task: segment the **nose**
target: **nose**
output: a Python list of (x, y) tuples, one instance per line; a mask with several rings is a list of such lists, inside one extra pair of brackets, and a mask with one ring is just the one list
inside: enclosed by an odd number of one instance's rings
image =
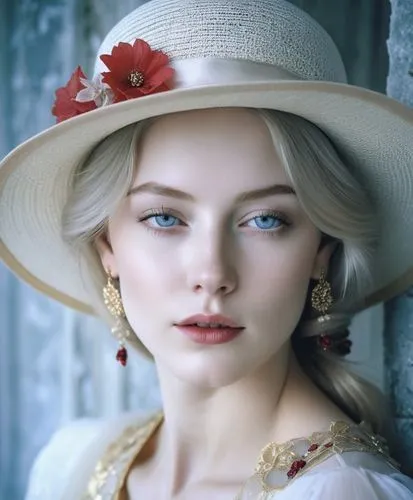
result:
[(193, 292), (209, 296), (226, 295), (234, 291), (238, 285), (238, 276), (235, 263), (234, 255), (234, 251), (230, 251), (232, 246), (227, 235), (212, 235), (210, 234), (201, 240), (199, 237), (189, 250), (189, 264), (187, 270), (187, 282), (189, 287)]

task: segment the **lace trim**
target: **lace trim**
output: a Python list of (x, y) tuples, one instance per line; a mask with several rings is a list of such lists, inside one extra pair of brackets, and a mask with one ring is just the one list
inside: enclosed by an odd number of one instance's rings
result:
[(86, 493), (82, 496), (82, 500), (119, 500), (119, 495), (125, 481), (126, 477), (133, 462), (145, 444), (163, 420), (163, 413), (158, 413), (151, 418), (148, 422), (143, 425), (141, 423), (129, 426), (121, 434), (114, 442), (110, 444), (101, 460), (97, 464), (93, 473), (88, 483)]
[[(329, 431), (313, 433), (309, 438), (300, 438), (291, 440), (282, 444), (272, 442), (265, 446), (260, 455), (254, 474), (244, 484), (235, 500), (269, 500), (274, 493), (283, 489), (314, 467), (333, 455), (351, 451), (364, 452), (381, 456), (387, 463), (399, 470), (399, 465), (390, 457), (385, 440), (373, 434), (369, 426), (364, 422), (358, 425), (350, 425), (344, 422), (336, 421), (331, 423)], [(119, 438), (109, 446), (101, 460), (97, 464), (82, 500), (119, 500), (120, 493), (133, 462), (145, 444), (163, 420), (163, 416), (160, 412), (144, 425), (140, 424), (130, 426), (124, 430)]]
[(329, 431), (313, 433), (309, 438), (294, 439), (282, 444), (270, 443), (262, 450), (254, 475), (245, 482), (241, 491), (234, 500), (250, 500), (254, 499), (269, 500), (274, 493), (287, 487), (290, 483), (333, 455), (348, 452), (363, 452), (381, 456), (387, 463), (399, 470), (399, 464), (390, 457), (387, 445), (384, 439), (372, 433), (370, 427), (364, 422), (358, 425), (351, 425), (340, 421), (331, 423)]

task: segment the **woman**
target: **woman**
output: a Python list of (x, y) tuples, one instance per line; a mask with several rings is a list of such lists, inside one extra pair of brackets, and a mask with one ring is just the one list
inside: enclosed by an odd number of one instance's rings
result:
[(49, 295), (78, 310), (98, 313), (110, 320), (119, 342), (117, 360), (126, 365), (128, 347), (135, 347), (153, 357), (158, 371), (163, 401), (162, 413), (148, 416), (122, 415), (111, 421), (76, 422), (56, 433), (33, 467), (27, 499), (264, 499), (413, 499), (413, 480), (402, 474), (383, 441), (371, 431), (386, 433), (386, 416), (375, 392), (345, 368), (342, 357), (349, 353), (348, 326), (352, 315), (362, 307), (400, 292), (411, 264), (411, 194), (406, 188), (412, 181), (412, 112), (387, 97), (348, 85), (340, 56), (328, 35), (307, 15), (284, 0), (251, 2), (246, 0), (206, 1), (153, 0), (131, 13), (110, 32), (99, 50), (94, 78), (89, 81), (78, 67), (67, 86), (57, 91), (53, 112), (60, 124), (20, 146), (3, 161), (0, 171), (2, 257), (21, 277)]

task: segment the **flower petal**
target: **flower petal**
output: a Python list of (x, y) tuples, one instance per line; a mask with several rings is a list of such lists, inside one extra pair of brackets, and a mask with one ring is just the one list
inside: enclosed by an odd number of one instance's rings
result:
[(78, 92), (78, 93), (75, 99), (78, 102), (88, 102), (93, 101), (98, 93), (93, 87), (88, 87)]
[(148, 43), (141, 39), (136, 39), (133, 45), (133, 56), (132, 63), (133, 69), (143, 71), (141, 72), (146, 72), (147, 68), (150, 63), (153, 56), (153, 52), (150, 47)]
[(145, 70), (145, 75), (149, 78), (151, 78), (154, 72), (155, 72), (160, 68), (164, 66), (167, 66), (169, 62), (169, 59), (167, 55), (159, 51), (156, 51), (152, 53), (152, 58), (150, 62), (147, 66)]
[(111, 104), (114, 103), (114, 95), (111, 89), (109, 88), (103, 91), (101, 95), (102, 102), (101, 103), (102, 106), (106, 106)]
[(80, 79), (86, 79), (86, 77), (79, 65), (71, 76), (71, 77), (65, 87), (62, 87), (56, 90), (56, 97), (52, 109), (52, 114), (57, 118), (57, 123), (73, 117), (96, 108), (96, 104), (93, 102), (78, 103), (75, 99), (78, 93), (85, 88)]
[(111, 55), (105, 54), (100, 56), (100, 58), (112, 73), (116, 75), (116, 77), (120, 79), (124, 79), (133, 69), (133, 50), (131, 45), (127, 43), (121, 42), (112, 49)]
[(86, 78), (84, 78), (80, 77), (79, 80), (84, 87), (87, 88), (93, 86), (93, 80), (91, 81)]
[(116, 76), (110, 72), (102, 72), (103, 77), (103, 81), (107, 84), (114, 95), (114, 102), (119, 102), (125, 100), (124, 91), (127, 91), (129, 87), (125, 84), (123, 80), (119, 80)]
[(70, 96), (69, 96), (66, 88), (61, 88), (56, 91), (56, 98), (52, 108), (52, 113), (56, 118), (57, 124), (71, 117), (76, 115), (76, 108), (71, 104), (70, 100)]
[(168, 86), (163, 83), (158, 83), (144, 89), (144, 91), (145, 95), (149, 95), (158, 93), (166, 91), (171, 89)]
[(82, 78), (86, 79), (86, 76), (82, 70), (80, 66), (78, 66), (71, 76), (66, 86), (67, 89), (71, 97), (75, 97), (78, 91), (82, 89), (84, 87), (80, 80), (80, 78)]
[(159, 68), (149, 79), (148, 77), (148, 85), (156, 86), (156, 87), (163, 83), (167, 84), (171, 81), (173, 77), (175, 72), (173, 68), (164, 66), (164, 67)]
[(145, 94), (142, 87), (138, 88), (131, 88), (124, 90), (119, 90), (119, 100), (115, 101), (118, 102), (134, 99), (144, 96)]

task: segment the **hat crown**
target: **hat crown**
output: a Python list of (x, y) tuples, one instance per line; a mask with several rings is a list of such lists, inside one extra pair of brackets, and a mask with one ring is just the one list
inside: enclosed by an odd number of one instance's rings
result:
[(131, 43), (138, 38), (144, 39), (153, 49), (162, 50), (173, 60), (208, 58), (244, 60), (272, 65), (288, 72), (300, 79), (309, 80), (321, 80), (342, 83), (347, 81), (345, 69), (339, 52), (331, 38), (323, 28), (305, 12), (284, 0), (151, 0), (133, 11), (119, 22), (108, 34), (100, 46), (95, 67), (95, 74), (107, 70), (99, 56), (103, 54), (110, 54), (114, 46), (121, 42)]

